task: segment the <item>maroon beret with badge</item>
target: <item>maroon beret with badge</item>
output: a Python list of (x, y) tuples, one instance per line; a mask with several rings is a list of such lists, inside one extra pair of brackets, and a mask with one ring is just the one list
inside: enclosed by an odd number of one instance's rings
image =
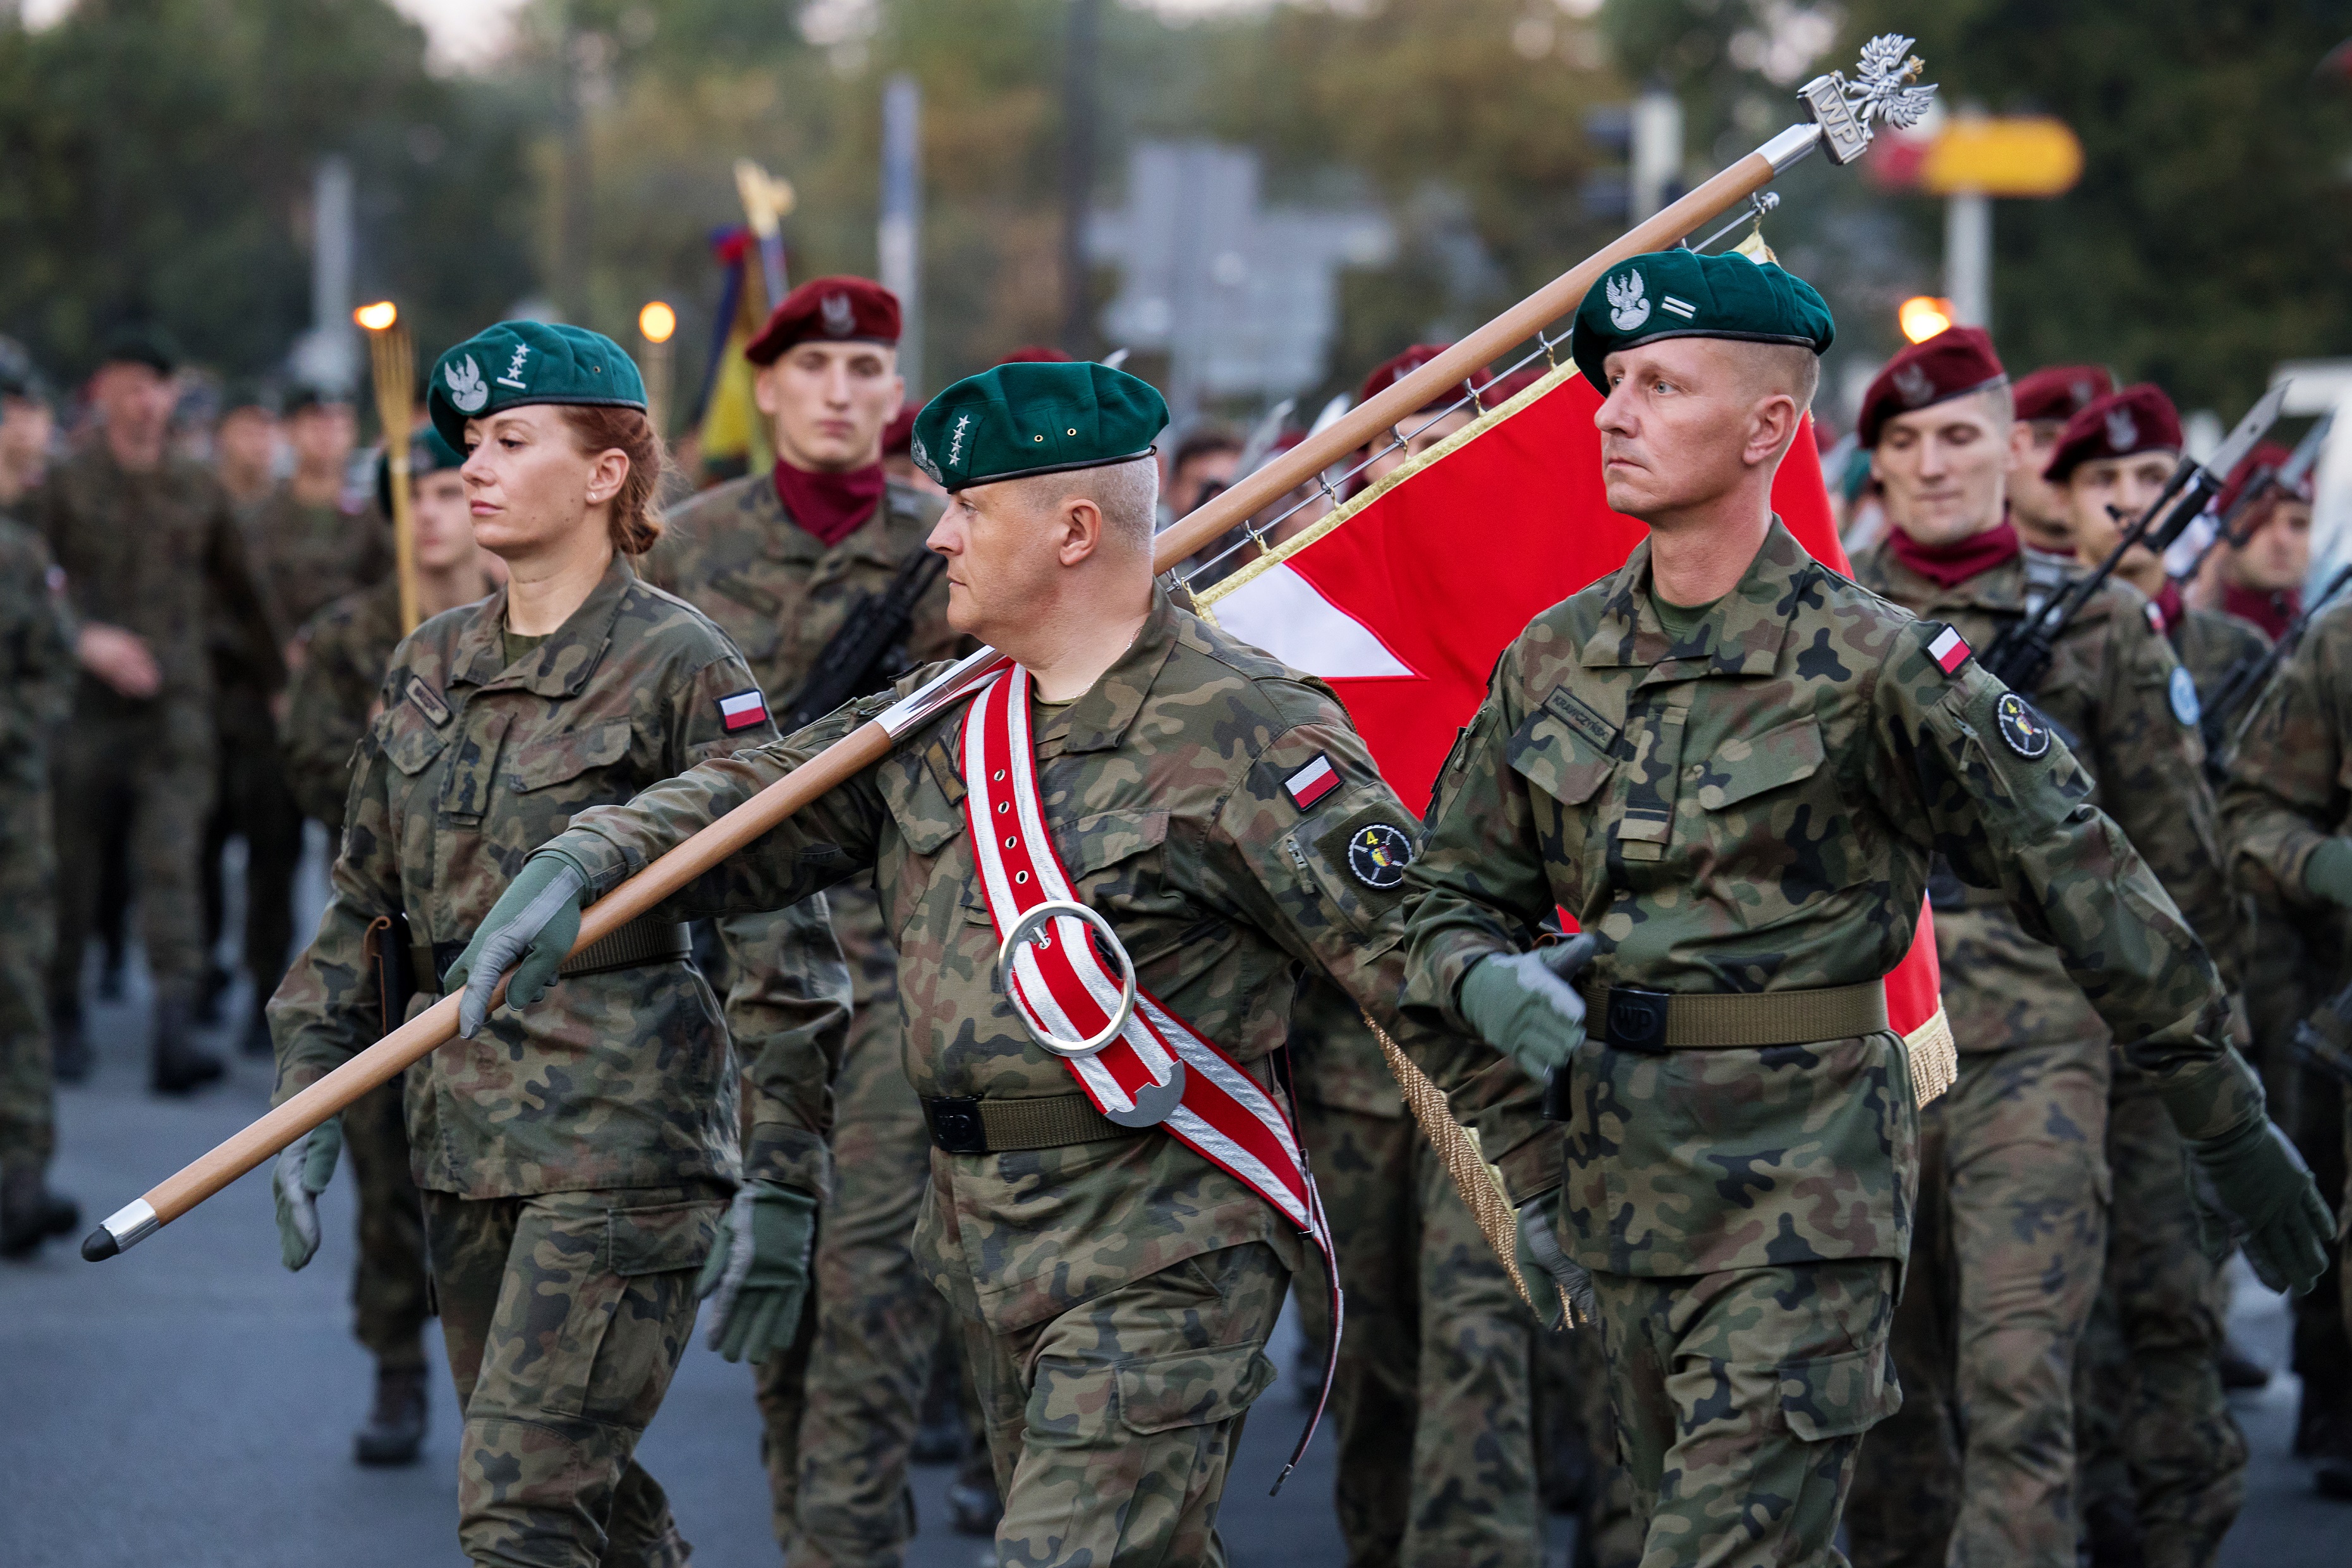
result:
[(921, 406), (910, 402), (904, 404), (899, 412), (885, 428), (881, 439), (881, 448), (884, 457), (910, 455), (915, 420)]
[(1897, 353), (1870, 383), (1863, 399), (1857, 424), (1857, 439), (1864, 447), (1875, 447), (1887, 419), (2005, 383), (2007, 377), (1988, 334), (1980, 328), (1955, 325)]
[(1000, 365), (1021, 363), (1067, 363), (1076, 362), (1071, 355), (1056, 348), (1042, 345), (1027, 345), (1012, 351), (995, 362)]
[(2064, 483), (2081, 464), (2153, 451), (2179, 452), (2184, 443), (2178, 413), (2168, 396), (2152, 383), (2138, 383), (2092, 402), (2072, 416), (2062, 434), (2043, 475), (2051, 483)]
[[(1365, 379), (1357, 399), (1360, 406), (1439, 356), (1450, 344), (1417, 344), (1377, 366)], [(1492, 376), (1482, 366), (1466, 378), (1471, 389), (1482, 391), (1491, 384)], [(1460, 393), (1449, 390), (1418, 412), (1430, 413), (1451, 405)]]
[(803, 341), (862, 341), (895, 346), (901, 332), (901, 308), (896, 294), (867, 278), (836, 275), (810, 280), (791, 290), (745, 350), (745, 359), (756, 365), (768, 365), (791, 348)]
[(2015, 382), (2013, 395), (2017, 420), (2064, 422), (2094, 402), (2109, 395), (2116, 390), (2113, 376), (2105, 368), (2095, 365), (2063, 365), (2041, 369)]

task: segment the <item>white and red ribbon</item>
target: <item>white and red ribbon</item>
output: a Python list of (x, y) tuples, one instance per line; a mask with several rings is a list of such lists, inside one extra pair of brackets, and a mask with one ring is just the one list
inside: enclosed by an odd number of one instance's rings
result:
[[(1295, 1130), (1276, 1100), (1234, 1061), (1141, 988), (1126, 1030), (1098, 1052), (1063, 1059), (1085, 1094), (1108, 1116), (1134, 1112), (1139, 1092), (1168, 1084), (1179, 1061), (1183, 1067), (1181, 1101), (1161, 1124), (1169, 1134), (1260, 1196), (1315, 1245), (1323, 1257), (1332, 1301), (1331, 1354), (1336, 1356), (1341, 1316), (1332, 1239)], [(1036, 904), (1055, 901), (1081, 902), (1045, 827), (1030, 727), (1030, 676), (1017, 664), (987, 682), (966, 714), (961, 741), (966, 815), (982, 887), (999, 941)], [(1074, 915), (1055, 915), (1022, 943), (1013, 958), (1010, 1001), (1041, 1030), (1064, 1040), (1088, 1039), (1108, 1028), (1121, 1003), (1122, 977), (1096, 949), (1088, 925)]]

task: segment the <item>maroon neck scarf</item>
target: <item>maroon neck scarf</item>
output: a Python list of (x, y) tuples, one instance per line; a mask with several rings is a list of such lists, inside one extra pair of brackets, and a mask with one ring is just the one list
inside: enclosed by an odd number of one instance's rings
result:
[(844, 473), (806, 472), (778, 459), (773, 471), (773, 485), (782, 506), (793, 522), (828, 547), (834, 546), (872, 517), (885, 492), (886, 474), (880, 462)]
[(2281, 637), (2291, 622), (2301, 613), (2302, 601), (2299, 590), (2268, 591), (2231, 584), (2225, 586), (2222, 607), (2225, 612), (2247, 621), (2262, 629), (2274, 642)]
[(2150, 601), (2162, 622), (2162, 632), (2168, 637), (2185, 618), (2186, 608), (2178, 585), (2168, 579), (2159, 591)]
[(2013, 526), (2005, 519), (1995, 527), (1944, 546), (1923, 546), (1899, 528), (1891, 528), (1887, 536), (1888, 551), (1907, 567), (1947, 590), (2017, 557), (2021, 546)]

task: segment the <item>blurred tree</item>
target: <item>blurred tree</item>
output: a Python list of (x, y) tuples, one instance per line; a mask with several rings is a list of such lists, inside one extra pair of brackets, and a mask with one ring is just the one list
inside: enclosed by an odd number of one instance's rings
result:
[[(2078, 188), (2060, 199), (1995, 204), (1994, 325), (2007, 360), (2021, 369), (2065, 361), (2107, 361), (2127, 379), (2158, 381), (2185, 406), (2214, 406), (2231, 418), (2260, 392), (2278, 360), (2352, 354), (2352, 98), (2314, 69), (2347, 30), (2345, 7), (2332, 0), (2073, 0), (2060, 7), (2026, 0), (1957, 0), (1930, 9), (1888, 0), (1857, 0), (1850, 8), (1849, 37), (1890, 29), (1915, 32), (1948, 102), (2057, 114), (2083, 141), (2086, 168)], [(1920, 201), (1914, 223), (1923, 240), (1936, 230), (1937, 210)]]
[(0, 329), (22, 337), (51, 365), (68, 375), (85, 371), (108, 327), (125, 315), (148, 315), (177, 331), (193, 355), (235, 372), (269, 371), (309, 322), (308, 204), (317, 159), (338, 151), (352, 158), (360, 189), (360, 287), (401, 297), (425, 350), (473, 329), (528, 287), (512, 107), (496, 96), (425, 75), (423, 33), (381, 0), (85, 0), (38, 33), (0, 23)]

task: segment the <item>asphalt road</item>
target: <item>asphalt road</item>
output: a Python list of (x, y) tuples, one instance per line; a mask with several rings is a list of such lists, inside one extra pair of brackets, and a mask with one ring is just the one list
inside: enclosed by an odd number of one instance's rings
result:
[[(68, 1245), (53, 1245), (26, 1265), (0, 1265), (0, 1563), (9, 1568), (404, 1568), (460, 1562), (454, 1544), (456, 1427), (446, 1374), (436, 1369), (432, 1425), (423, 1462), (399, 1470), (360, 1469), (351, 1462), (351, 1436), (370, 1394), (370, 1362), (348, 1334), (352, 1189), (346, 1170), (325, 1198), (325, 1246), (307, 1271), (290, 1276), (279, 1265), (265, 1166), (120, 1260), (89, 1266)], [(268, 1064), (239, 1061), (226, 1083), (185, 1103), (152, 1100), (143, 1087), (144, 992), (135, 978), (131, 998), (92, 1010), (100, 1065), (90, 1082), (61, 1094), (61, 1155), (53, 1178), (96, 1220), (266, 1108)], [(699, 1562), (735, 1565), (774, 1562), (750, 1375), (696, 1344), (640, 1452), (666, 1487)], [(1331, 1443), (1328, 1429), (1278, 1500), (1265, 1495), (1297, 1431), (1297, 1406), (1280, 1385), (1263, 1400), (1249, 1427), (1222, 1521), (1234, 1563), (1337, 1568), (1345, 1562), (1330, 1507)], [(2342, 1563), (2352, 1506), (2318, 1500), (2285, 1448), (2296, 1396), (2290, 1376), (2238, 1406), (2254, 1453), (2246, 1508), (2222, 1561), (2249, 1568)], [(993, 1560), (985, 1544), (949, 1531), (943, 1498), (950, 1469), (917, 1471), (919, 1535), (909, 1568), (968, 1568)], [(2275, 1364), (2284, 1359), (2284, 1308), (2248, 1280), (2237, 1295), (2241, 1338)], [(1564, 1560), (1567, 1529), (1556, 1521), (1552, 1563)]]

